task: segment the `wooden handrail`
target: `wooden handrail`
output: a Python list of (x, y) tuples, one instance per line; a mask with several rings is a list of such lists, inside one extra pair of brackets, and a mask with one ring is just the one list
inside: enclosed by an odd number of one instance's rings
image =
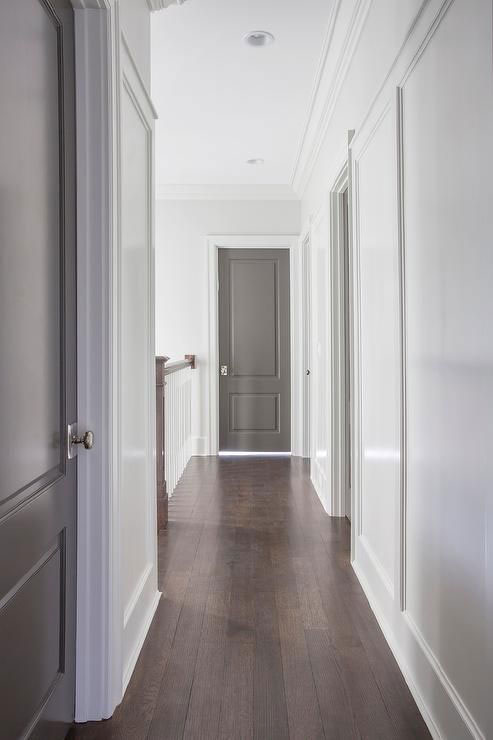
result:
[(164, 376), (166, 376), (185, 368), (190, 367), (192, 370), (196, 368), (196, 355), (185, 355), (185, 359), (181, 360), (173, 361), (168, 364), (165, 363), (164, 370)]

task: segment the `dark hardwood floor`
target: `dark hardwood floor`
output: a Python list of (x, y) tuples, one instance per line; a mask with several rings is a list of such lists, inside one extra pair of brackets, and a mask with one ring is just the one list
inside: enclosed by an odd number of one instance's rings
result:
[(160, 583), (162, 598), (124, 700), (110, 721), (77, 726), (74, 736), (79, 740), (158, 740), (191, 738), (231, 740), (253, 738), (260, 740), (338, 738), (363, 738), (382, 740), (431, 737), (430, 736), (349, 563), (350, 528), (347, 520), (327, 517), (310, 483), (308, 468), (299, 458), (192, 458), (169, 506), (170, 523), (159, 541)]

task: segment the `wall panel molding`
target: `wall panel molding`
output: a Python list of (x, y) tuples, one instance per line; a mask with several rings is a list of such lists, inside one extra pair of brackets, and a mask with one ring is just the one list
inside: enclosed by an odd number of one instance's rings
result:
[[(352, 179), (354, 309), (353, 331), (355, 344), (354, 383), (355, 408), (353, 412), (355, 481), (353, 528), (356, 534), (353, 549), (353, 566), (369, 600), (372, 608), (433, 736), (437, 738), (469, 738), (484, 740), (493, 726), (487, 698), (482, 689), (489, 673), (491, 652), (484, 641), (485, 655), (480, 657), (480, 645), (473, 639), (467, 620), (482, 626), (489, 616), (482, 611), (486, 603), (491, 604), (491, 589), (486, 585), (487, 595), (480, 591), (483, 569), (488, 567), (479, 559), (476, 576), (467, 575), (470, 563), (460, 561), (463, 571), (457, 575), (466, 598), (468, 587), (475, 593), (469, 616), (463, 615), (446, 584), (447, 570), (443, 556), (435, 566), (435, 579), (422, 578), (427, 568), (425, 551), (416, 559), (417, 550), (426, 547), (426, 539), (414, 520), (418, 506), (422, 518), (426, 491), (418, 504), (408, 497), (417, 491), (416, 470), (410, 479), (409, 461), (416, 460), (416, 446), (410, 450), (408, 404), (415, 402), (415, 385), (408, 386), (416, 367), (409, 364), (409, 297), (410, 235), (415, 234), (411, 247), (416, 248), (416, 230), (409, 232), (410, 203), (414, 204), (411, 216), (415, 219), (424, 209), (419, 197), (419, 169), (414, 168), (413, 180), (406, 179), (405, 165), (408, 170), (423, 146), (424, 132), (420, 136), (409, 127), (419, 125), (420, 90), (430, 91), (422, 65), (426, 50), (432, 49), (433, 59), (427, 63), (445, 79), (450, 64), (474, 82), (480, 77), (485, 87), (485, 60), (491, 60), (492, 8), (488, 0), (475, 0), (473, 9), (463, 0), (431, 0), (423, 2), (401, 49), (351, 145)], [(395, 600), (385, 591), (383, 574), (378, 572), (381, 565), (365, 535), (361, 479), (362, 457), (362, 418), (361, 397), (365, 358), (361, 356), (361, 293), (360, 236), (361, 206), (361, 158), (385, 114), (389, 109), (393, 118), (390, 144), (395, 154), (395, 236), (398, 259), (396, 278), (399, 300), (398, 332), (399, 348), (398, 376), (400, 404), (400, 472), (396, 503), (395, 527), (396, 545)], [(464, 628), (463, 639), (469, 642), (475, 664), (461, 670), (461, 650), (457, 649), (452, 660), (442, 640), (451, 640), (450, 628), (460, 620)], [(462, 134), (457, 117), (463, 116), (465, 132), (474, 107), (461, 111), (458, 97), (457, 116), (452, 129), (455, 142)], [(450, 603), (438, 610), (435, 620), (426, 619), (428, 600), (432, 611), (436, 600), (446, 598)], [(483, 51), (473, 50), (466, 63), (460, 64), (461, 56), (477, 37)], [(439, 92), (449, 107), (455, 98), (445, 84)], [(433, 528), (445, 548), (448, 531), (437, 526)], [(483, 100), (485, 120), (491, 121), (491, 101)], [(447, 202), (436, 187), (437, 208)], [(413, 75), (418, 69), (421, 88), (417, 91)], [(440, 133), (440, 159), (447, 161)], [(419, 301), (414, 284), (413, 314)], [(411, 202), (409, 184), (414, 182), (415, 196)], [(414, 277), (429, 273), (425, 267), (417, 273), (414, 265)], [(483, 173), (483, 187), (491, 188), (491, 183)], [(413, 79), (412, 98), (408, 98), (408, 85)], [(450, 159), (462, 154), (451, 148)], [(475, 585), (466, 585), (465, 578), (473, 578)], [(464, 342), (458, 348), (466, 351), (470, 343)], [(413, 151), (408, 141), (412, 132)], [(480, 27), (479, 12), (485, 20)], [(433, 583), (441, 593), (434, 594)], [(428, 155), (433, 144), (428, 141)], [(444, 290), (444, 300), (451, 296)], [(441, 117), (446, 114), (436, 107)], [(484, 515), (490, 517), (491, 507)], [(464, 45), (459, 44), (463, 33)]]

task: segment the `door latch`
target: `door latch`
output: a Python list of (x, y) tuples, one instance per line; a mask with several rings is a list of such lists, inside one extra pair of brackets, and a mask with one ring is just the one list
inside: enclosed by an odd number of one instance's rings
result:
[(228, 374), (228, 366), (226, 365), (221, 365), (220, 372), (222, 377), (223, 376), (227, 376)]
[(77, 454), (77, 446), (82, 445), (87, 450), (93, 449), (94, 444), (94, 433), (91, 431), (87, 431), (81, 436), (78, 435), (77, 430), (77, 424), (73, 424), (67, 426), (67, 455), (68, 459), (73, 459)]

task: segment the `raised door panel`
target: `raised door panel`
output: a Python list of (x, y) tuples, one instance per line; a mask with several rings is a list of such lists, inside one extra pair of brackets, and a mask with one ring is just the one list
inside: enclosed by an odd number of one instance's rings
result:
[(278, 376), (279, 358), (278, 261), (235, 260), (230, 262), (230, 336), (231, 358), (230, 375), (237, 377), (247, 376), (264, 377), (274, 377)]

